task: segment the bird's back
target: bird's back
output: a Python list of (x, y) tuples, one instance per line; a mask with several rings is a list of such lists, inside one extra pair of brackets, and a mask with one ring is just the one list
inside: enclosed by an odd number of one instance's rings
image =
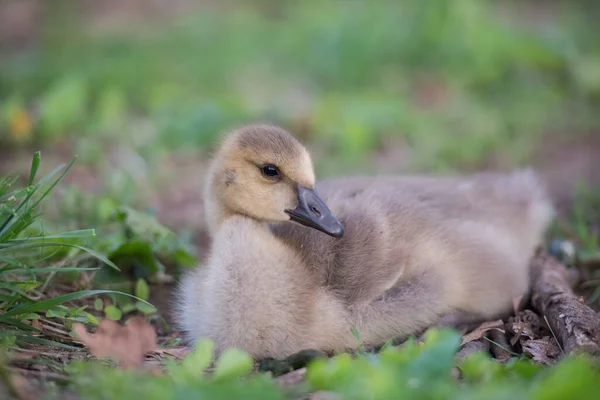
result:
[[(497, 291), (522, 291), (528, 284), (527, 260), (541, 240), (552, 213), (552, 208), (537, 177), (529, 169), (509, 173), (483, 173), (466, 177), (441, 177), (419, 176), (395, 177), (361, 177), (325, 180), (317, 185), (317, 190), (344, 226), (345, 232), (343, 239), (334, 239), (314, 230), (292, 223), (273, 224), (272, 231), (297, 250), (307, 265), (319, 274), (322, 282), (348, 301), (370, 300), (391, 288), (393, 284), (425, 269), (432, 269), (448, 282), (449, 297), (463, 308), (469, 308), (469, 293), (490, 291), (490, 282), (494, 282)], [(492, 303), (490, 309), (498, 308)]]

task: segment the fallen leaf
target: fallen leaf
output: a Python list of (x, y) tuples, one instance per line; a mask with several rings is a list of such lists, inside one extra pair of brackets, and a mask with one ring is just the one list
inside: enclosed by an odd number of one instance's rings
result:
[(92, 355), (99, 358), (110, 358), (117, 362), (124, 368), (140, 368), (143, 363), (145, 354), (156, 349), (157, 336), (154, 328), (143, 318), (135, 317), (128, 320), (128, 323), (123, 327), (116, 322), (108, 319), (103, 319), (100, 323), (94, 334), (88, 333), (84, 325), (80, 324), (74, 324), (73, 329), (82, 342), (89, 348)]
[(544, 338), (533, 340), (526, 340), (522, 342), (523, 352), (535, 361), (546, 365), (550, 365), (555, 363), (558, 356), (560, 356), (561, 352), (555, 341), (548, 336), (542, 337)]
[(480, 339), (484, 336), (486, 332), (492, 329), (498, 329), (503, 332), (504, 332), (503, 328), (504, 324), (502, 320), (498, 320), (494, 321), (489, 321), (483, 323), (471, 332), (463, 337), (461, 345), (462, 346), (469, 342)]

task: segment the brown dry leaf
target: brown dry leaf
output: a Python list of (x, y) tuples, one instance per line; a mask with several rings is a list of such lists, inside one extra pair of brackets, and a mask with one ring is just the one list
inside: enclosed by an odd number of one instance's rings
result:
[(110, 358), (116, 361), (124, 368), (139, 368), (143, 363), (145, 354), (156, 349), (157, 336), (154, 328), (145, 319), (138, 317), (130, 318), (126, 326), (121, 326), (117, 322), (107, 319), (103, 319), (100, 323), (94, 334), (89, 334), (82, 324), (75, 324), (73, 328), (75, 332), (82, 342), (89, 348), (92, 355), (99, 358)]
[(483, 323), (471, 332), (463, 337), (461, 345), (462, 346), (469, 342), (480, 339), (484, 336), (486, 332), (492, 329), (498, 329), (503, 332), (504, 332), (503, 328), (504, 324), (502, 320), (498, 320), (494, 321), (489, 321)]
[(548, 336), (543, 337), (543, 338), (535, 340), (526, 340), (522, 342), (523, 351), (526, 355), (530, 356), (533, 360), (543, 364), (550, 365), (555, 363), (557, 358), (562, 353), (554, 340)]

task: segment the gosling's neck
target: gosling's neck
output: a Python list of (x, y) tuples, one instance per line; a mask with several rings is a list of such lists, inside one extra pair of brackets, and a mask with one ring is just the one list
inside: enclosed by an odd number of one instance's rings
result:
[(251, 219), (260, 224), (264, 224), (266, 222), (239, 212), (226, 206), (224, 201), (221, 200), (219, 186), (223, 181), (223, 177), (219, 176), (211, 171), (208, 177), (205, 188), (205, 201), (204, 206), (208, 231), (210, 236), (213, 238), (224, 222), (233, 217), (237, 216), (241, 216), (245, 218)]
[(218, 196), (217, 179), (213, 173), (210, 173), (205, 188), (205, 202), (204, 206), (208, 230), (210, 235), (214, 236), (224, 221), (234, 215), (234, 213), (223, 205)]

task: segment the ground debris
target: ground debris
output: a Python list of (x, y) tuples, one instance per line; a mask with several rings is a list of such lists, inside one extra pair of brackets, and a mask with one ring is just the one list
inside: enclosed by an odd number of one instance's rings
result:
[(128, 320), (128, 323), (123, 327), (116, 322), (108, 319), (103, 319), (100, 323), (94, 334), (88, 333), (83, 324), (74, 324), (74, 331), (83, 343), (89, 348), (92, 355), (99, 358), (111, 358), (123, 368), (141, 368), (145, 359), (145, 354), (155, 350), (156, 348), (157, 336), (153, 327), (143, 318), (136, 317)]
[(510, 317), (506, 325), (507, 331), (513, 336), (509, 343), (513, 346), (526, 340), (532, 340), (539, 336), (540, 330), (540, 317), (531, 310), (525, 310), (518, 313), (516, 316)]
[(504, 324), (502, 320), (497, 320), (495, 321), (491, 321), (483, 323), (471, 332), (466, 335), (464, 335), (462, 341), (462, 346), (469, 342), (483, 338), (490, 330), (499, 330), (504, 333)]
[(523, 341), (521, 345), (524, 353), (535, 361), (546, 365), (550, 365), (555, 363), (562, 352), (554, 338), (547, 336), (540, 339), (530, 340)]

